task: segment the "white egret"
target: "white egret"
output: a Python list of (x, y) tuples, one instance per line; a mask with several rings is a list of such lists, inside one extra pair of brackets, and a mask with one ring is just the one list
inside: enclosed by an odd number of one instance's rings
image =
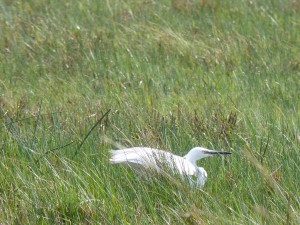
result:
[(110, 158), (110, 163), (115, 164), (121, 163), (133, 168), (140, 172), (143, 169), (151, 169), (156, 171), (159, 173), (165, 172), (164, 168), (173, 173), (179, 174), (184, 177), (188, 177), (188, 181), (193, 185), (203, 188), (205, 182), (207, 178), (207, 173), (202, 167), (198, 167), (196, 163), (197, 160), (214, 155), (220, 155), (231, 154), (231, 152), (219, 151), (211, 150), (201, 147), (196, 147), (190, 150), (186, 155), (182, 157), (171, 153), (166, 151), (151, 148), (147, 147), (135, 147), (131, 148), (127, 148), (118, 150), (110, 150), (111, 157)]

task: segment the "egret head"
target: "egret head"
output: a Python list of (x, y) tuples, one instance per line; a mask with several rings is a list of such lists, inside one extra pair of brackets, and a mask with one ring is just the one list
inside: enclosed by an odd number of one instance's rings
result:
[(196, 161), (203, 158), (215, 155), (226, 155), (231, 154), (231, 152), (221, 151), (212, 150), (201, 147), (196, 147), (192, 149), (188, 152), (188, 154), (183, 157), (188, 160), (193, 164), (196, 165)]

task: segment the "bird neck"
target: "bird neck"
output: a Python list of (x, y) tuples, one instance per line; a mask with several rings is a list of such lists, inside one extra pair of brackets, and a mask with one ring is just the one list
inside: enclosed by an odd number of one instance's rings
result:
[(203, 158), (203, 156), (201, 152), (196, 149), (193, 149), (189, 151), (188, 154), (185, 155), (184, 158), (189, 161), (195, 166), (197, 166), (196, 161), (202, 158)]

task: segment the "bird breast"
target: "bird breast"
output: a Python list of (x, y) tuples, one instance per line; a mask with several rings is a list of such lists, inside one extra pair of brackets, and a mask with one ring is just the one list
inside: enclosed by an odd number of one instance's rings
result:
[(197, 181), (197, 186), (200, 186), (202, 188), (204, 185), (206, 181), (207, 177), (207, 173), (204, 168), (200, 167), (198, 167), (197, 170), (197, 179), (196, 183)]

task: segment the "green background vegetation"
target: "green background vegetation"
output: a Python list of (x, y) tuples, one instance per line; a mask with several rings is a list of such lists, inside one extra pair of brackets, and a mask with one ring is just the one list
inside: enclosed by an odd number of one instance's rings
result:
[[(63, 1), (59, 0), (22, 1), (0, 0), (0, 220), (1, 224), (300, 224), (300, 218), (300, 47), (300, 1), (200, 0), (106, 0)], [(108, 150), (119, 146), (148, 146), (169, 150), (178, 155), (183, 155), (194, 146), (204, 146), (211, 149), (223, 149), (234, 153), (229, 157), (217, 157), (204, 159), (199, 162), (208, 172), (208, 180), (203, 190), (194, 189), (179, 180), (171, 180), (158, 176), (151, 179), (142, 179), (128, 168), (108, 164)], [(91, 133), (79, 149), (79, 145), (92, 127), (109, 108), (110, 113)]]

